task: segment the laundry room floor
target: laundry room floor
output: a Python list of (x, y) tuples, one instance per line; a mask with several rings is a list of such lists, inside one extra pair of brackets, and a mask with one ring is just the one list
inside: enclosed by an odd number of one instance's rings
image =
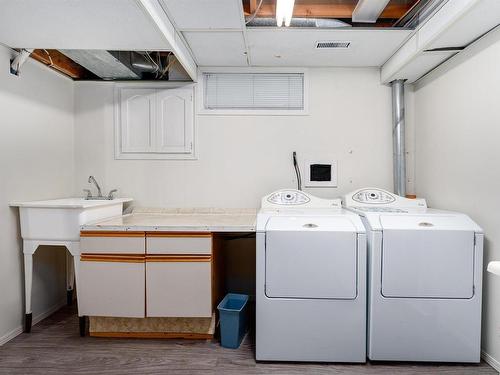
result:
[(75, 308), (64, 308), (33, 327), (31, 334), (22, 334), (0, 347), (0, 374), (118, 374), (193, 374), (197, 373), (206, 375), (219, 374), (288, 374), (340, 374), (344, 375), (365, 374), (428, 374), (432, 373), (447, 374), (472, 374), (476, 375), (497, 374), (495, 370), (483, 362), (478, 365), (472, 365), (377, 363), (341, 365), (337, 364), (277, 363), (256, 363), (254, 359), (254, 335), (248, 334), (238, 350), (224, 349), (215, 341), (115, 339), (95, 338), (89, 337), (81, 338), (78, 333), (78, 321)]

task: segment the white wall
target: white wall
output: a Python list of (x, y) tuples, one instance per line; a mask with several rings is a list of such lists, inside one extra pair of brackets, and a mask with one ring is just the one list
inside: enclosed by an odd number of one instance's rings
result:
[[(73, 138), (73, 82), (51, 71), (30, 59), (23, 68), (21, 76), (16, 77), (9, 73), (10, 50), (0, 46), (0, 343), (20, 331), (24, 315), (24, 292), (22, 255), (17, 210), (8, 206), (9, 202), (15, 200), (33, 200), (69, 196), (73, 190), (74, 177)], [(65, 260), (63, 251), (56, 249), (46, 249), (51, 251), (39, 251), (35, 254), (33, 288), (33, 319), (59, 305), (65, 298)]]
[[(497, 30), (466, 50), (419, 83), (415, 89), (416, 139), (416, 190), (418, 195), (427, 198), (429, 204), (434, 207), (462, 211), (468, 214), (482, 226), (486, 234), (485, 253), (485, 266), (489, 260), (500, 260), (500, 68), (500, 30)], [(483, 350), (495, 359), (500, 362), (500, 278), (485, 272), (484, 279), (483, 308)]]
[(87, 186), (87, 177), (94, 174), (106, 189), (120, 188), (120, 195), (136, 198), (136, 204), (145, 206), (186, 207), (206, 206), (227, 207), (258, 207), (262, 196), (278, 188), (295, 187), (295, 178), (291, 160), (292, 151), (297, 151), (299, 158), (331, 156), (339, 162), (339, 189), (310, 190), (313, 194), (334, 197), (354, 189), (368, 185), (392, 189), (391, 101), (389, 88), (379, 84), (379, 69), (310, 69), (310, 116), (196, 116), (199, 157), (197, 161), (138, 161), (114, 160), (113, 129), (113, 83), (75, 83), (76, 194)]

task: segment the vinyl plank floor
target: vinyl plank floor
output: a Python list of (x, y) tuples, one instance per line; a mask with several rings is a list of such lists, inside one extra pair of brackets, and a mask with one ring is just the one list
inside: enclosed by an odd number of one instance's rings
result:
[(224, 349), (215, 341), (175, 340), (108, 339), (104, 338), (78, 337), (78, 319), (74, 308), (64, 308), (33, 327), (31, 334), (22, 334), (0, 348), (0, 374), (42, 374), (46, 375), (59, 374), (94, 374), (111, 375), (138, 374), (142, 375), (155, 374), (174, 374), (185, 375), (192, 374), (215, 375), (279, 374), (286, 375), (312, 374), (316, 375), (331, 374), (344, 375), (385, 374), (419, 375), (437, 373), (445, 375), (492, 375), (498, 373), (484, 362), (477, 365), (426, 364), (404, 363), (328, 364), (254, 362), (254, 335), (248, 334), (238, 350)]

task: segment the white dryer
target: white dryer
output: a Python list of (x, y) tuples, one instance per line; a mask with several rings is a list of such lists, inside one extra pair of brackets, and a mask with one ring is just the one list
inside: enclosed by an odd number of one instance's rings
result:
[(372, 360), (462, 362), (480, 362), (480, 356), (483, 233), (480, 227), (465, 214), (429, 209), (424, 199), (407, 199), (380, 189), (366, 188), (348, 194), (344, 199), (344, 206), (361, 215), (367, 231), (368, 249), (368, 357)]
[(342, 209), (340, 199), (328, 200), (317, 198), (298, 190), (281, 190), (264, 197), (257, 219), (256, 280), (256, 360), (343, 362), (366, 362), (366, 240), (365, 229), (358, 215)]

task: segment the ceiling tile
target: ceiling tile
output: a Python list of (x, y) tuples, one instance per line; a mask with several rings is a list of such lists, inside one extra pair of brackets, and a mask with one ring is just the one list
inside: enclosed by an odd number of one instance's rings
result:
[[(283, 29), (272, 28), (260, 29), (251, 28), (246, 31), (252, 65), (257, 66), (361, 66), (369, 67), (380, 66), (393, 54), (412, 32), (411, 30), (401, 30), (347, 29), (337, 30)], [(316, 49), (315, 46), (317, 41), (347, 41), (351, 43), (348, 49)]]
[(74, 0), (70, 1), (50, 0), (0, 0), (0, 42), (15, 48), (76, 49), (135, 50), (167, 50), (171, 48), (152, 20), (143, 10), (135, 0)]
[(243, 26), (241, 0), (162, 0), (165, 5), (172, 20), (180, 30), (211, 29), (237, 29), (241, 30)]
[(244, 40), (242, 32), (208, 32), (184, 32), (183, 34), (189, 45), (196, 59), (199, 66), (247, 66), (247, 60)]

